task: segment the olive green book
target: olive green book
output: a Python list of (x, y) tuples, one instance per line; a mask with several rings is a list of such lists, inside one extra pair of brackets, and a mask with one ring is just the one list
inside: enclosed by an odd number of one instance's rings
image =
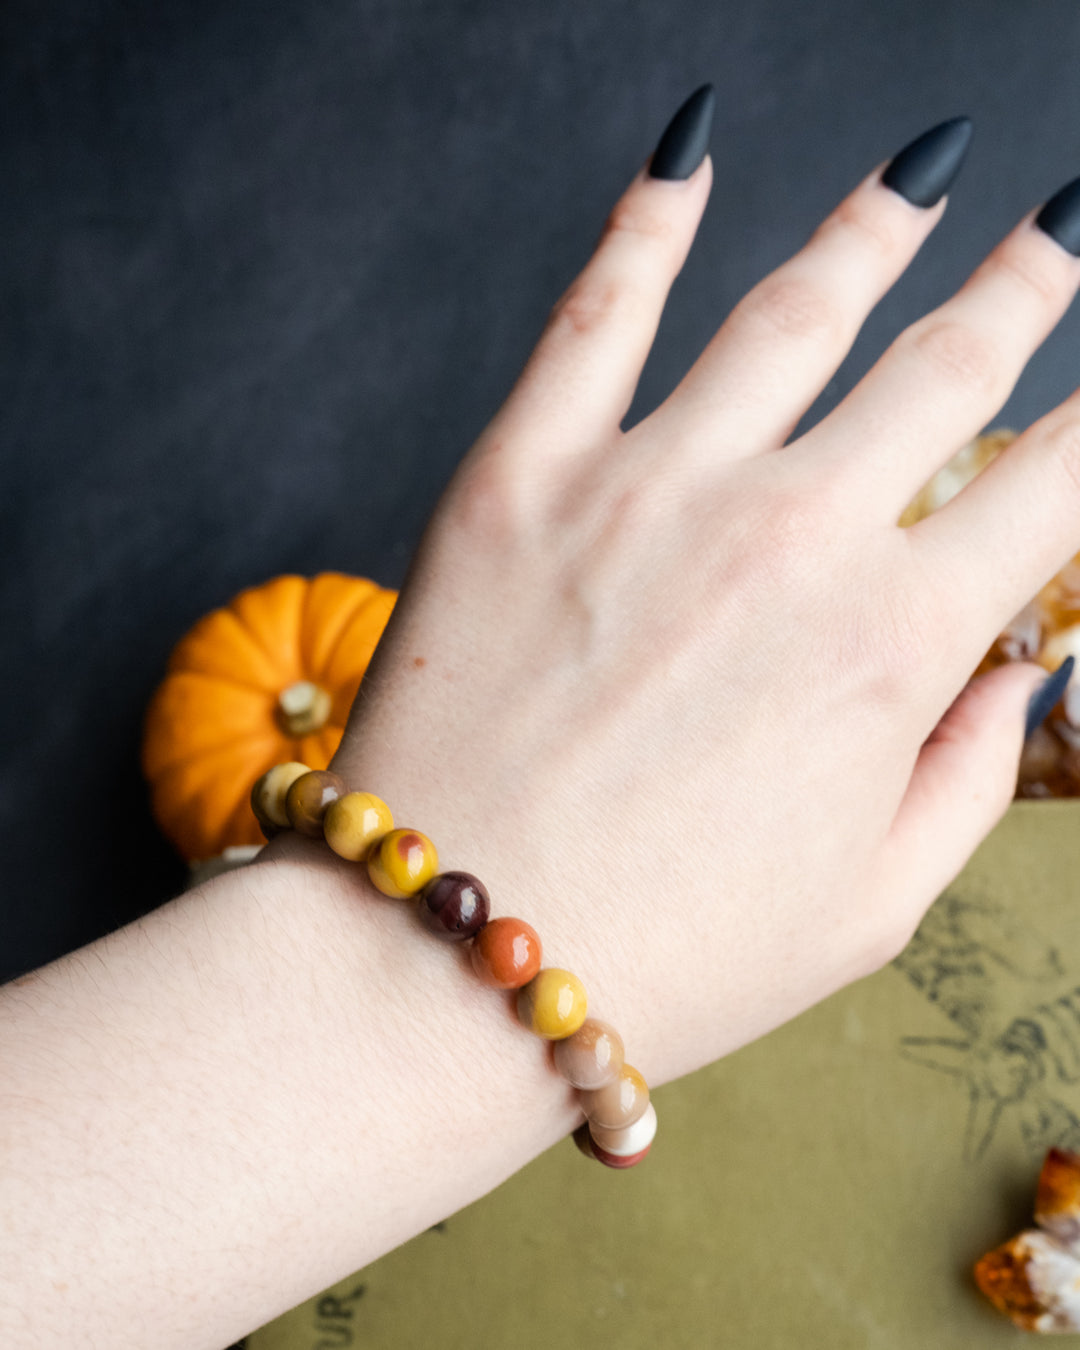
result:
[(512, 1350), (752, 1347), (756, 1350), (959, 1350), (1014, 1345), (1031, 1338), (994, 1310), (973, 1284), (971, 1269), (978, 1257), (1030, 1223), (1038, 1173), (1050, 1145), (1080, 1151), (1080, 801), (1018, 801), (927, 916), (897, 961), (724, 1060), (655, 1092), (661, 1130), (646, 1162), (624, 1173), (589, 1163), (565, 1140), (487, 1196), (247, 1338), (248, 1350), (327, 1350), (334, 1347)]

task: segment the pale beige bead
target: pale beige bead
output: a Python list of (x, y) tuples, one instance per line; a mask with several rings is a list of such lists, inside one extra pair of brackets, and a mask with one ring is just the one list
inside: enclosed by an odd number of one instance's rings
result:
[(588, 1018), (572, 1036), (555, 1043), (554, 1058), (556, 1067), (565, 1080), (576, 1088), (594, 1090), (614, 1081), (624, 1063), (624, 1045), (619, 1033), (609, 1024), (598, 1019)]
[(626, 1157), (639, 1153), (651, 1145), (655, 1137), (657, 1129), (657, 1115), (654, 1107), (650, 1100), (642, 1117), (629, 1125), (618, 1129), (609, 1129), (593, 1124), (589, 1125), (589, 1133), (596, 1145), (604, 1151), (617, 1157)]
[(311, 771), (307, 765), (293, 761), (276, 765), (266, 772), (255, 784), (252, 794), (252, 805), (257, 815), (260, 811), (272, 824), (285, 829), (292, 828), (286, 808), (286, 799), (289, 789), (298, 778)]

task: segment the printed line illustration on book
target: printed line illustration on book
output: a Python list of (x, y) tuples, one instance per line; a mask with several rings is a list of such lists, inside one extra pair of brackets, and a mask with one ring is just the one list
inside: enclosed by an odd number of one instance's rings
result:
[(930, 909), (909, 945), (891, 964), (951, 1021), (957, 1034), (938, 1037), (902, 1037), (899, 1051), (905, 1058), (964, 1083), (969, 1101), (962, 1156), (970, 1163), (980, 1159), (999, 1130), (1017, 1127), (1032, 1160), (1040, 1160), (1050, 1146), (1080, 1152), (1080, 971), (1067, 969), (1057, 946), (998, 902), (981, 896), (968, 885), (947, 890)]

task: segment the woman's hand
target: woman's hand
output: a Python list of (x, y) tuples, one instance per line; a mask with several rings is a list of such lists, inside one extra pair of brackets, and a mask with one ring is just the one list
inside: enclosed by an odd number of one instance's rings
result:
[[(1028, 359), (1068, 308), (1080, 278), (1076, 233), (1076, 185), (1043, 218), (1057, 238), (1026, 216), (950, 300), (906, 329), (836, 410), (794, 443), (784, 442), (847, 353), (868, 311), (903, 272), (945, 209), (915, 205), (873, 171), (816, 230), (804, 248), (743, 298), (670, 398), (629, 432), (620, 431), (672, 283), (684, 262), (711, 189), (709, 158), (684, 182), (638, 176), (612, 211), (591, 261), (558, 303), (523, 374), (454, 477), (431, 522), (332, 767), (436, 842), (442, 867), (474, 871), (490, 888), (493, 913), (525, 917), (542, 933), (546, 963), (572, 968), (585, 981), (593, 1011), (621, 1028), (629, 1057), (653, 1083), (676, 1077), (744, 1044), (897, 955), (932, 902), (1004, 812), (1014, 792), (1027, 700), (1045, 673), (1020, 663), (965, 684), (999, 630), (1080, 545), (1080, 396), (1074, 395), (1031, 427), (974, 484), (932, 517), (905, 531), (895, 523), (914, 492), (1000, 409)], [(966, 142), (966, 122), (938, 136)]]

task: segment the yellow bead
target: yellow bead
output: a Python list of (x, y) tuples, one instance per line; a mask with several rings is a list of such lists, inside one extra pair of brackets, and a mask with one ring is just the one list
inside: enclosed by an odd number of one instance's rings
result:
[(384, 836), (371, 851), (367, 859), (368, 876), (379, 891), (392, 898), (406, 898), (419, 892), (437, 874), (438, 862), (436, 850), (431, 841), (418, 831), (407, 829), (394, 829)]
[(257, 818), (268, 820), (272, 825), (285, 829), (292, 827), (286, 808), (286, 799), (289, 789), (298, 778), (311, 771), (307, 765), (296, 761), (277, 764), (259, 778), (252, 789), (251, 804)]
[(560, 1040), (573, 1035), (581, 1026), (587, 1017), (587, 1001), (584, 986), (578, 977), (568, 971), (556, 968), (541, 969), (531, 981), (520, 989), (517, 998), (517, 1014), (523, 1026), (545, 1039)]
[(395, 828), (390, 808), (380, 799), (371, 793), (355, 791), (347, 793), (329, 805), (323, 818), (323, 833), (327, 843), (339, 856), (354, 861), (361, 861), (375, 842)]

